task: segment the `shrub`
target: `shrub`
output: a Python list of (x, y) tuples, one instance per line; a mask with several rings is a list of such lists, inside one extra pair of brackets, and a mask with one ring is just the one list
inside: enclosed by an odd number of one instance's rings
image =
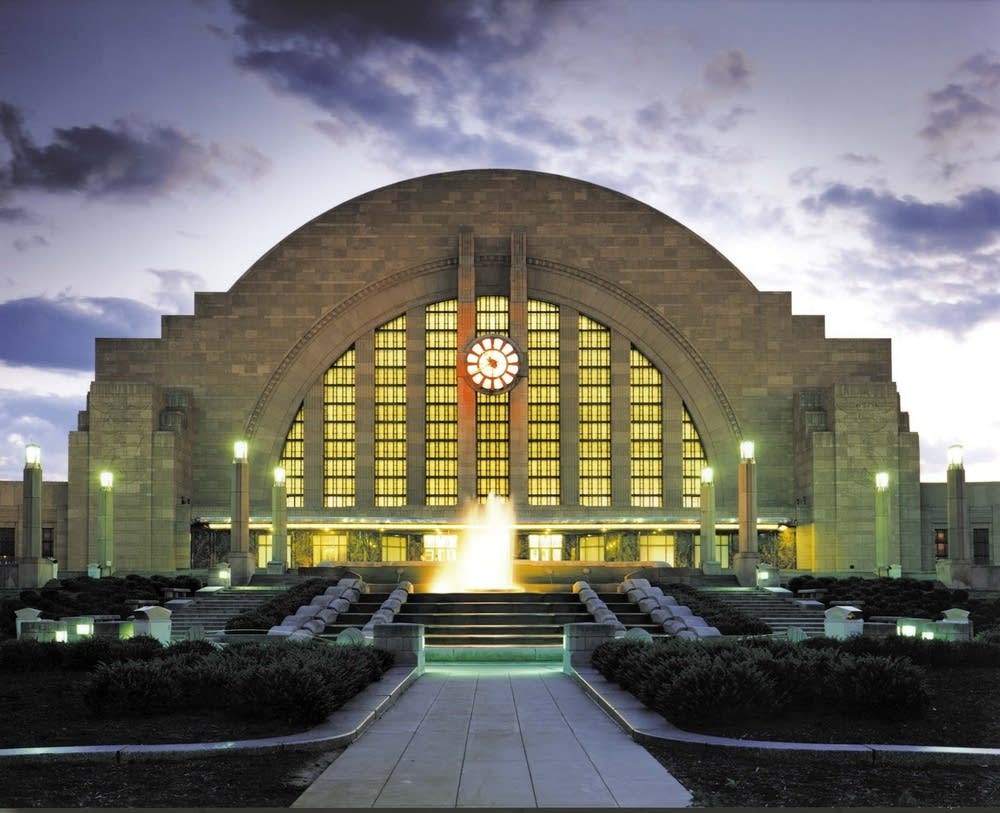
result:
[(196, 656), (203, 657), (215, 654), (219, 649), (209, 641), (201, 639), (202, 640), (183, 640), (175, 642), (164, 648), (161, 653), (162, 657), (166, 658)]
[(373, 680), (377, 680), (392, 661), (391, 653), (367, 647), (337, 647), (319, 643), (271, 642), (238, 644), (208, 653), (187, 648), (180, 654), (151, 660), (100, 664), (85, 687), (84, 700), (98, 714), (144, 715), (180, 709), (223, 709), (232, 715), (306, 723), (319, 722)]
[(902, 719), (923, 714), (929, 705), (930, 697), (922, 671), (907, 659), (870, 655), (852, 656), (846, 655), (834, 662), (829, 675), (830, 685), (837, 702), (844, 710), (859, 714), (870, 714), (887, 719)]
[(60, 648), (66, 645), (50, 642), (44, 642), (26, 639), (24, 640), (11, 640), (0, 643), (0, 671), (19, 672), (27, 672), (55, 668), (61, 663), (61, 653)]
[(776, 687), (774, 680), (760, 669), (755, 663), (718, 657), (693, 660), (681, 669), (670, 683), (665, 685), (655, 695), (654, 708), (672, 722), (682, 725), (719, 719), (738, 719), (769, 712), (773, 709)]
[(606, 679), (614, 682), (619, 662), (628, 651), (648, 645), (644, 642), (630, 639), (620, 638), (604, 642), (596, 647), (592, 655), (591, 665)]

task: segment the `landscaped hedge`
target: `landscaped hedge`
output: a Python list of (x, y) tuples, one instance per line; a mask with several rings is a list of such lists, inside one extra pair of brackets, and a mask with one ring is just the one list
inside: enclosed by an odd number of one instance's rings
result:
[(735, 641), (704, 643), (679, 639), (667, 639), (653, 643), (619, 640), (604, 643), (595, 650), (592, 664), (604, 677), (622, 686), (669, 720), (681, 726), (720, 719), (747, 719), (796, 709), (835, 708), (847, 714), (873, 715), (894, 720), (922, 714), (930, 701), (924, 671), (905, 658), (879, 654), (854, 654), (834, 648), (811, 649), (782, 641)]
[(722, 635), (766, 635), (772, 632), (771, 627), (761, 620), (729, 606), (707, 594), (681, 583), (672, 583), (661, 586), (665, 595), (673, 595), (680, 604), (687, 605), (695, 616), (700, 616), (711, 626), (717, 627)]
[(1000, 599), (974, 597), (965, 589), (948, 589), (933, 581), (904, 578), (900, 579), (851, 577), (843, 579), (805, 575), (792, 578), (787, 585), (795, 594), (804, 589), (825, 589), (824, 601), (849, 601), (858, 603), (865, 619), (875, 616), (892, 616), (937, 619), (943, 610), (957, 608), (969, 610), (971, 620), (977, 632), (1000, 627)]
[(126, 602), (143, 601), (154, 603), (161, 601), (165, 588), (182, 588), (194, 591), (204, 586), (199, 579), (186, 575), (171, 577), (156, 575), (149, 577), (132, 574), (124, 577), (109, 577), (98, 579), (87, 577), (66, 578), (58, 581), (58, 586), (22, 590), (17, 598), (4, 599), (0, 604), (0, 637), (13, 637), (16, 631), (15, 610), (29, 607), (43, 611), (41, 618), (56, 619), (68, 616), (107, 614), (125, 618), (132, 613), (134, 608)]
[(147, 636), (137, 636), (132, 638), (121, 640), (114, 638), (90, 638), (68, 643), (44, 642), (29, 639), (0, 641), (0, 672), (28, 672), (59, 668), (69, 670), (82, 671), (91, 670), (101, 663), (109, 663), (182, 657), (193, 653), (206, 654), (216, 649), (208, 641), (182, 641), (165, 648), (158, 639)]
[(144, 716), (181, 710), (222, 709), (234, 716), (282, 720), (306, 724), (318, 723), (373, 681), (377, 681), (394, 662), (391, 652), (363, 645), (346, 646), (309, 642), (238, 643), (210, 652), (187, 651), (178, 656), (148, 661), (134, 661), (99, 664), (84, 689), (85, 704), (100, 715)]
[(227, 621), (225, 630), (267, 630), (281, 622), (287, 615), (293, 615), (302, 605), (308, 605), (313, 598), (322, 593), (329, 587), (337, 584), (338, 579), (314, 578), (295, 585), (280, 595), (264, 603), (251, 611), (234, 616)]

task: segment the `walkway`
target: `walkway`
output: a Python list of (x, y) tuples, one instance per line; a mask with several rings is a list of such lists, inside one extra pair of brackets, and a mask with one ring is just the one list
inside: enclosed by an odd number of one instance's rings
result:
[(643, 748), (631, 740), (557, 664), (433, 664), (361, 738), (349, 746), (292, 806), (297, 807), (686, 807), (691, 795)]

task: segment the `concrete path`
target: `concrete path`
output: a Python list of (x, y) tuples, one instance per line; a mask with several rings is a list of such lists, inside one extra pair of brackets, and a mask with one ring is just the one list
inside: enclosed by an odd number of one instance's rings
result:
[(349, 746), (294, 804), (299, 807), (686, 807), (691, 795), (641, 746), (633, 742), (557, 664), (497, 664), (430, 664), (425, 674), (358, 740)]

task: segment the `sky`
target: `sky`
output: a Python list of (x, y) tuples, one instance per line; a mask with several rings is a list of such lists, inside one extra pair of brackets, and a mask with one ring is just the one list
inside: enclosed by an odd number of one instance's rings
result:
[(0, 0), (0, 479), (21, 479), (25, 442), (40, 443), (46, 479), (66, 479), (67, 443), (93, 377), (94, 337), (158, 337), (160, 314), (193, 312), (193, 291), (224, 291), (277, 242), (324, 211), (374, 188), (431, 172), (490, 167), (532, 169), (585, 179), (633, 196), (683, 223), (723, 253), (762, 291), (791, 291), (793, 313), (825, 315), (827, 336), (890, 338), (901, 407), (920, 436), (922, 480), (944, 480), (947, 446), (962, 443), (968, 480), (1000, 481), (1000, 375), (1000, 2), (714, 0), (458, 0), (451, 2), (352, 0)]

